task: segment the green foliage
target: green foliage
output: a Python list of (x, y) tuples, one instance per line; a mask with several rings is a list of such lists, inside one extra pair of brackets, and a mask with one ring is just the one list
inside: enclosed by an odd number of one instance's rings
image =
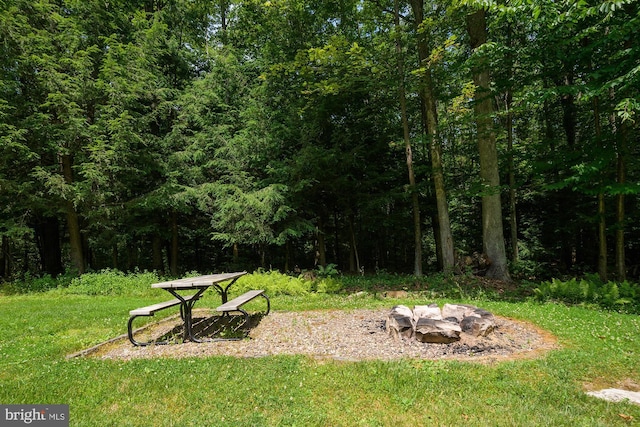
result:
[(338, 269), (337, 270), (337, 265), (332, 263), (329, 263), (324, 266), (320, 265), (319, 264), (316, 270), (317, 276), (321, 278), (330, 278), (338, 276), (340, 273)]
[(36, 277), (27, 272), (24, 276), (11, 282), (4, 283), (0, 285), (0, 294), (10, 295), (13, 294), (21, 294), (45, 292), (57, 288), (63, 288), (69, 285), (74, 277), (72, 274), (62, 275), (55, 278), (48, 274), (46, 274), (40, 277)]
[(124, 295), (135, 296), (149, 295), (152, 283), (161, 281), (155, 272), (151, 272), (133, 273), (127, 274), (117, 270), (107, 269), (100, 272), (90, 273), (85, 274), (72, 280), (69, 286), (60, 290), (64, 294), (84, 295), (120, 296)]
[(264, 289), (269, 297), (278, 295), (301, 296), (309, 295), (311, 293), (338, 293), (342, 288), (341, 280), (335, 277), (325, 277), (314, 279), (309, 279), (302, 276), (296, 277), (291, 276), (275, 271), (264, 271), (260, 270), (258, 271), (241, 277), (231, 289), (232, 293), (239, 294), (251, 289)]
[[(234, 245), (251, 265), (312, 268), (315, 233), (324, 233), (331, 261), (345, 269), (351, 249), (357, 249), (361, 266), (406, 272), (410, 237), (404, 155), (397, 143), (402, 134), (397, 96), (395, 41), (401, 36), (407, 88), (407, 116), (413, 127), (415, 165), (422, 206), (432, 209), (428, 140), (420, 137), (420, 92), (432, 78), (448, 200), (456, 247), (470, 253), (482, 246), (478, 214), (482, 193), (471, 114), (476, 87), (469, 74), (464, 17), (472, 8), (486, 8), (489, 39), (482, 49), (492, 65), (492, 97), (496, 102), (495, 133), (502, 156), (513, 154), (520, 240), (537, 249), (513, 267), (514, 277), (552, 277), (545, 269), (585, 241), (582, 263), (597, 246), (585, 237), (595, 217), (593, 192), (606, 194), (608, 235), (625, 226), (627, 251), (637, 247), (637, 201), (629, 200), (624, 225), (613, 216), (613, 196), (640, 192), (638, 158), (640, 51), (634, 41), (640, 22), (637, 0), (554, 2), (466, 0), (428, 4), (423, 21), (393, 29), (390, 2), (276, 0), (240, 2), (5, 1), (0, 9), (0, 236), (6, 238), (0, 253), (0, 274), (6, 281), (28, 270), (55, 275), (65, 268), (61, 260), (69, 260), (68, 244), (50, 253), (41, 248), (58, 248), (46, 240), (72, 235), (58, 226), (77, 214), (83, 233), (78, 254), (92, 253), (91, 267), (161, 268), (157, 249), (173, 238), (180, 242), (180, 256), (172, 256), (172, 275), (187, 270), (229, 265), (222, 247)], [(50, 277), (26, 277), (12, 292), (60, 288)], [(506, 133), (503, 118), (512, 114), (517, 129), (512, 153), (504, 153)], [(399, 4), (405, 24), (415, 20), (410, 3)], [(338, 281), (312, 284), (312, 289), (338, 289)], [(319, 277), (336, 278), (338, 271), (318, 272)], [(428, 38), (426, 53), (417, 48), (422, 38)], [(436, 265), (435, 244), (431, 245), (430, 264)], [(60, 159), (72, 162), (62, 175)], [(618, 178), (616, 164), (628, 168)], [(152, 260), (150, 242), (158, 244)], [(418, 51), (427, 59), (418, 63)]]
[(232, 288), (232, 292), (239, 294), (252, 289), (263, 289), (269, 297), (280, 295), (305, 295), (310, 293), (312, 282), (299, 278), (286, 275), (274, 270), (265, 272), (259, 271), (241, 277)]
[(554, 278), (552, 280), (543, 282), (540, 286), (534, 289), (534, 295), (539, 300), (555, 300), (573, 304), (595, 304), (607, 308), (632, 311), (638, 311), (640, 308), (640, 290), (637, 284), (631, 283), (627, 281), (620, 283), (610, 281), (603, 283), (596, 275), (588, 275), (583, 279), (573, 278), (565, 280)]
[(326, 277), (315, 281), (315, 285), (317, 293), (339, 293), (342, 289), (342, 284), (338, 278), (332, 277)]

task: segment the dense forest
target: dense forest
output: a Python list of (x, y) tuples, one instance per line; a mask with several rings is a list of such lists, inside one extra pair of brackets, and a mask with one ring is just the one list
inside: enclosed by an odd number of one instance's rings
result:
[(110, 269), (157, 270), (170, 275), (260, 267), (292, 271), (335, 265), (340, 271), (367, 274), (379, 271), (410, 273), (473, 270), (496, 279), (594, 273), (606, 280), (637, 279), (640, 272), (639, 147), (640, 96), (640, 2), (633, 0), (213, 0), (2, 0), (0, 6), (0, 278)]

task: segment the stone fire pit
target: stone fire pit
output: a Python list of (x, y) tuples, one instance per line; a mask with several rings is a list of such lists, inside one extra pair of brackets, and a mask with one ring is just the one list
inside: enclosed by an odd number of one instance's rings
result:
[(393, 307), (386, 322), (386, 330), (396, 341), (402, 338), (414, 339), (424, 343), (439, 343), (446, 344), (459, 341), (463, 332), (478, 337), (486, 336), (495, 330), (495, 319), (493, 314), (483, 309), (469, 305), (445, 304), (442, 309), (436, 304), (427, 305), (415, 306), (413, 310), (406, 306), (400, 305)]

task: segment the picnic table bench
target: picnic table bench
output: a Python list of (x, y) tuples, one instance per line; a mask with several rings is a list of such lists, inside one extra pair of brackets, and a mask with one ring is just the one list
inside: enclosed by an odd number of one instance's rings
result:
[(266, 300), (267, 306), (266, 312), (263, 314), (267, 315), (270, 310), (270, 300), (264, 292), (264, 290), (250, 290), (232, 300), (225, 303), (216, 308), (216, 311), (221, 312), (224, 314), (228, 314), (231, 312), (241, 312), (244, 316), (244, 320), (243, 325), (249, 321), (249, 313), (240, 307), (250, 301), (259, 296), (263, 297)]
[[(132, 310), (129, 312), (130, 316), (127, 327), (128, 327), (128, 338), (134, 345), (139, 346), (147, 345), (150, 343), (144, 343), (136, 341), (133, 337), (133, 329), (132, 327), (134, 319), (141, 316), (153, 316), (158, 311), (179, 305), (181, 305), (180, 315), (183, 320), (185, 319), (185, 310), (182, 302), (188, 303), (197, 299), (195, 295), (183, 297), (184, 302), (177, 298), (167, 301)], [(160, 342), (154, 342), (154, 344), (166, 344), (168, 341), (162, 341)]]
[[(196, 342), (204, 341), (193, 336), (192, 323), (192, 310), (195, 303), (207, 288), (212, 287), (221, 295), (222, 303), (215, 311), (221, 312), (223, 317), (228, 316), (235, 311), (243, 314), (243, 320), (236, 329), (246, 324), (249, 320), (249, 313), (241, 307), (259, 296), (265, 298), (267, 305), (265, 316), (270, 310), (270, 302), (263, 290), (253, 290), (246, 292), (228, 302), (228, 290), (237, 279), (247, 272), (243, 272), (209, 275), (152, 284), (151, 287), (164, 289), (173, 295), (174, 299), (131, 310), (127, 326), (129, 339), (134, 346), (145, 346), (151, 344), (167, 344), (169, 341), (145, 342), (140, 342), (134, 339), (133, 322), (139, 316), (153, 316), (157, 311), (180, 305), (180, 315), (184, 322), (184, 341), (190, 340)], [(188, 295), (182, 295), (177, 291), (186, 291), (196, 290), (196, 294)], [(219, 283), (231, 281), (224, 287)], [(217, 338), (216, 340), (227, 340), (227, 338)]]

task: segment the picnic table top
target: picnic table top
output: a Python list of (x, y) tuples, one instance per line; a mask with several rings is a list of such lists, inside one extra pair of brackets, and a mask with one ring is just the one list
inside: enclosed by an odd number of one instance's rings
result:
[(171, 288), (177, 289), (180, 288), (184, 289), (191, 288), (196, 288), (209, 287), (218, 283), (229, 280), (236, 279), (241, 276), (247, 274), (246, 270), (241, 272), (223, 273), (178, 279), (164, 282), (155, 283), (150, 286), (153, 288), (162, 288), (166, 289)]

